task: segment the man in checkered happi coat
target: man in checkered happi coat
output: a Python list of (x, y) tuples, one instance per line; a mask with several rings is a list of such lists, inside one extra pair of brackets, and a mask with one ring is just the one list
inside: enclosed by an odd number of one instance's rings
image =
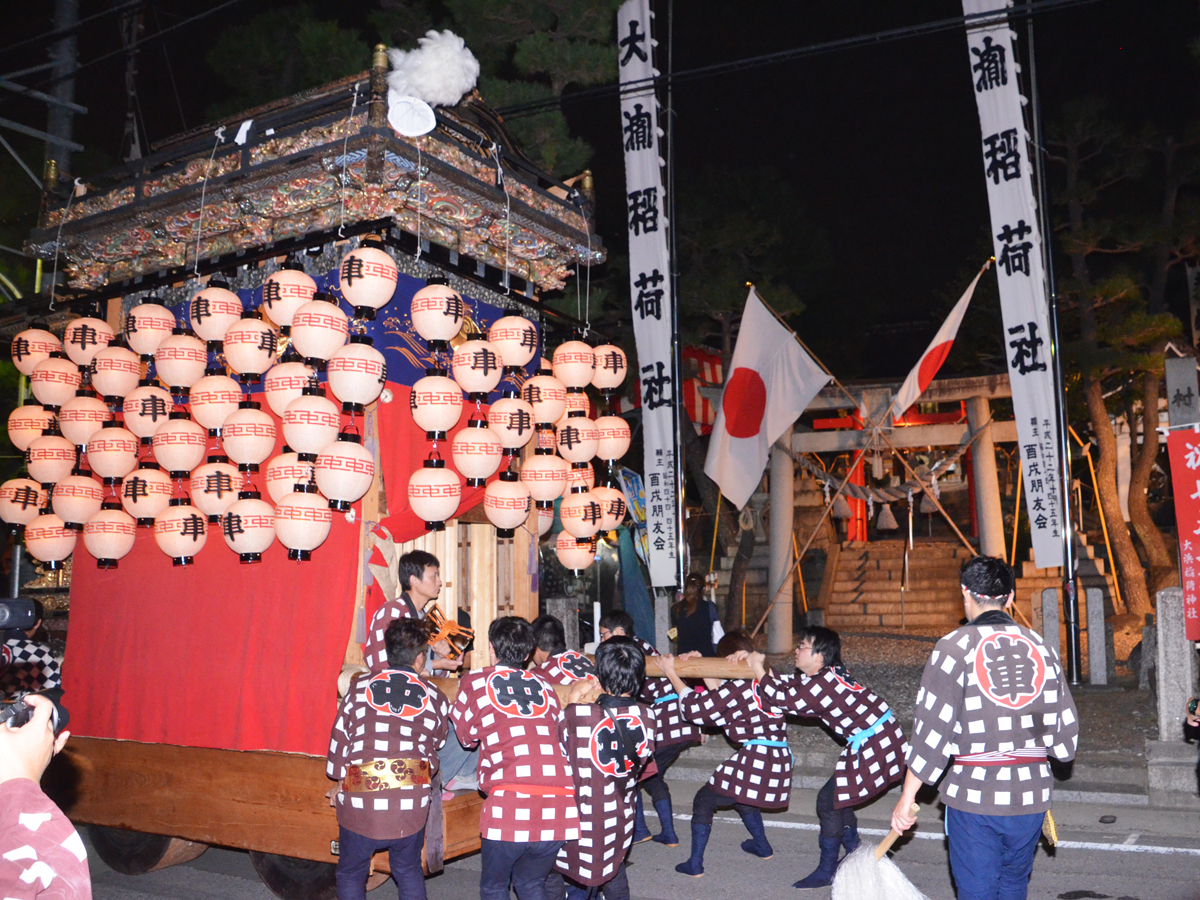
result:
[(980, 556), (966, 562), (960, 575), (963, 604), (968, 623), (940, 639), (925, 667), (919, 692), (903, 793), (892, 814), (893, 828), (903, 832), (916, 822), (909, 809), (921, 784), (937, 784), (944, 804), (951, 865), (960, 900), (1024, 898), (1045, 813), (1050, 809), (1053, 783), (1048, 757), (1066, 762), (1076, 755), (1079, 719), (1056, 653), (1034, 632), (1015, 623), (1003, 609), (1013, 600), (1015, 580), (1012, 570), (1002, 560)]
[(596, 680), (596, 666), (583, 654), (566, 647), (564, 624), (556, 617), (548, 614), (537, 617), (532, 624), (535, 642), (531, 671), (554, 685), (568, 686), (580, 680)]
[(41, 602), (33, 600), (32, 604), (36, 620), (29, 630), (11, 629), (0, 631), (0, 698), (11, 700), (28, 693), (42, 691), (61, 687), (61, 672), (60, 667), (48, 644), (35, 639), (42, 624), (44, 612)]
[(480, 900), (508, 900), (510, 882), (521, 900), (549, 900), (545, 884), (563, 842), (580, 837), (571, 766), (559, 741), (560, 703), (552, 685), (522, 668), (535, 646), (530, 623), (511, 615), (494, 620), (487, 635), (493, 665), (463, 676), (451, 714), (463, 747), (480, 746), (479, 788), (488, 794), (480, 818), (481, 846)]

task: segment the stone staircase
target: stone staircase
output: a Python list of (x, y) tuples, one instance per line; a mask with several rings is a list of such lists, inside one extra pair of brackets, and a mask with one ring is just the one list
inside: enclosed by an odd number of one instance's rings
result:
[(937, 542), (917, 542), (909, 554), (909, 578), (906, 589), (902, 591), (905, 541), (845, 542), (840, 552), (831, 595), (825, 613), (825, 624), (833, 629), (863, 630), (902, 628), (939, 628), (948, 631), (957, 626), (963, 615), (958, 570), (971, 553), (959, 543)]
[[(1097, 556), (1097, 548), (1089, 543), (1086, 534), (1076, 532), (1075, 548), (1077, 556), (1079, 578), (1081, 589), (1098, 588), (1103, 591), (1106, 607), (1106, 615), (1114, 615), (1113, 600), (1114, 592), (1111, 568), (1104, 554), (1104, 550), (1100, 548), (1101, 556)], [(1028, 603), (1035, 607), (1040, 607), (1041, 591), (1046, 588), (1062, 589), (1061, 568), (1038, 569), (1030, 559), (1022, 563), (1021, 571), (1016, 581), (1016, 598), (1024, 611), (1029, 612)]]

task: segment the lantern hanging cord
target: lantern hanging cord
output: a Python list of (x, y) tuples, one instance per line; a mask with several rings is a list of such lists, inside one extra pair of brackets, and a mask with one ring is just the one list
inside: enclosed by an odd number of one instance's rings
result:
[(505, 245), (504, 268), (504, 282), (506, 295), (511, 295), (511, 275), (509, 270), (511, 238), (511, 199), (502, 168), (500, 149), (498, 145), (493, 142), (489, 150), (495, 162), (497, 184), (505, 193), (505, 219), (504, 223)]
[(215, 139), (203, 180), (199, 213), (196, 229), (196, 246), (193, 272), (195, 276), (200, 277), (199, 262), (203, 220), (206, 198), (206, 190), (217, 148), (224, 142), (225, 126), (219, 126), (214, 133)]
[(74, 178), (74, 188), (69, 195), (58, 226), (55, 243), (55, 253), (53, 263), (51, 283), (51, 292), (49, 306), (49, 311), (53, 313), (56, 309), (55, 301), (57, 282), (57, 271), (59, 258), (61, 251), (61, 235), (63, 227), (68, 218), (70, 206), (77, 192), (86, 189), (80, 178)]
[(421, 235), (421, 207), (422, 189), (421, 185), (422, 173), (422, 151), (421, 138), (417, 137), (414, 141), (417, 149), (416, 184), (416, 190), (414, 199), (416, 212), (416, 251), (415, 258), (418, 262), (422, 257)]
[(351, 109), (348, 115), (346, 124), (343, 144), (340, 207), (340, 223), (338, 233), (339, 238), (345, 238), (344, 231), (346, 217), (345, 210), (346, 204), (348, 159), (347, 154), (348, 140), (350, 133), (353, 119), (356, 109), (358, 97), (358, 83), (351, 87), (353, 97)]

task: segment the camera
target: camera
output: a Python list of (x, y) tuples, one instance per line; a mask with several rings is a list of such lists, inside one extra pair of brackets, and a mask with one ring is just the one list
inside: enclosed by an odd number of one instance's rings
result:
[(18, 631), (25, 632), (34, 627), (40, 617), (35, 600), (14, 598), (0, 600), (0, 631)]
[[(0, 727), (5, 725), (14, 729), (22, 727), (32, 719), (35, 709), (21, 697), (12, 702), (0, 703)], [(51, 714), (51, 720), (55, 736), (59, 735), (65, 728), (69, 720), (69, 713), (61, 703), (63, 691), (60, 687), (35, 693), (52, 701), (54, 707)]]

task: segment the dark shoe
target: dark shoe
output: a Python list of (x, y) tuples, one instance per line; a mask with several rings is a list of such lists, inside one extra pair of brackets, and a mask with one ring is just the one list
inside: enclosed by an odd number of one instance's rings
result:
[(635, 844), (651, 840), (652, 836), (646, 824), (644, 813), (642, 796), (640, 790), (636, 792), (635, 809), (635, 826), (631, 842)]
[(693, 821), (691, 825), (691, 831), (692, 849), (690, 858), (685, 862), (676, 866), (675, 870), (680, 873), (694, 877), (698, 877), (704, 874), (703, 861), (704, 852), (711, 832), (711, 824), (701, 824)]
[(841, 846), (841, 838), (836, 837), (832, 838), (821, 836), (819, 842), (821, 851), (819, 864), (815, 870), (806, 877), (792, 885), (798, 889), (807, 889), (830, 886), (837, 867), (838, 857)]
[(679, 841), (673, 825), (673, 814), (671, 800), (667, 799), (655, 801), (655, 808), (660, 820), (662, 828), (661, 833), (653, 838), (654, 841), (673, 847), (678, 845)]
[(746, 853), (757, 856), (765, 860), (773, 858), (773, 849), (764, 837), (746, 840), (741, 843), (741, 847)]
[(761, 813), (758, 809), (742, 807), (739, 810), (743, 823), (751, 835), (751, 839), (742, 842), (741, 847), (746, 852), (764, 859), (770, 859), (773, 855), (773, 850), (766, 837)]
[(861, 844), (861, 840), (858, 832), (857, 823), (844, 826), (843, 835), (841, 841), (842, 845), (845, 849), (847, 855), (855, 851)]

